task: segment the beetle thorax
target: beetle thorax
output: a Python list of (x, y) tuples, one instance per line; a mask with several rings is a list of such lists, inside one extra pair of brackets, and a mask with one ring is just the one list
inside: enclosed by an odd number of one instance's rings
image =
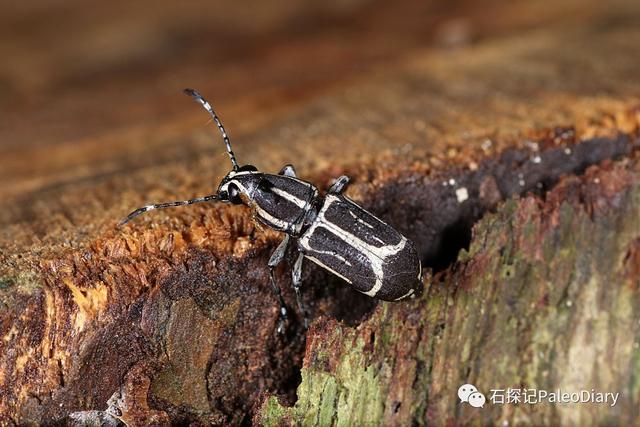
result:
[(220, 191), (231, 196), (234, 192), (239, 195), (243, 203), (250, 207), (258, 220), (268, 226), (291, 235), (298, 235), (301, 231), (303, 222), (310, 210), (314, 208), (314, 201), (318, 195), (316, 187), (309, 183), (290, 176), (267, 174), (256, 172), (231, 172), (221, 184)]

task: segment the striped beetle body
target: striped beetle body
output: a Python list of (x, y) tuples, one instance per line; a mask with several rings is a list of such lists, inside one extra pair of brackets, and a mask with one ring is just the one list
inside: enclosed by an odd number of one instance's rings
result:
[(423, 288), (421, 263), (414, 244), (393, 228), (346, 197), (342, 193), (349, 180), (346, 176), (340, 176), (328, 190), (325, 196), (320, 196), (317, 187), (297, 178), (293, 166), (287, 165), (277, 175), (262, 173), (250, 165), (240, 167), (237, 162), (224, 127), (208, 102), (195, 91), (186, 88), (185, 92), (205, 107), (212, 117), (222, 134), (233, 168), (221, 182), (216, 194), (189, 200), (150, 205), (137, 209), (121, 222), (121, 225), (149, 210), (178, 206), (213, 200), (248, 206), (257, 220), (266, 226), (284, 233), (285, 237), (272, 255), (268, 263), (271, 284), (280, 304), (280, 317), (278, 331), (282, 332), (288, 311), (275, 278), (274, 270), (284, 257), (291, 239), (295, 240), (299, 252), (291, 275), (298, 305), (307, 325), (306, 315), (300, 295), (303, 259), (308, 259), (346, 281), (355, 289), (369, 296), (388, 301), (397, 301), (420, 294)]
[(394, 229), (341, 194), (328, 194), (315, 220), (298, 241), (299, 248), (305, 257), (342, 278), (357, 290), (369, 296), (388, 301), (397, 301), (413, 295), (422, 285), (421, 263), (413, 243)]

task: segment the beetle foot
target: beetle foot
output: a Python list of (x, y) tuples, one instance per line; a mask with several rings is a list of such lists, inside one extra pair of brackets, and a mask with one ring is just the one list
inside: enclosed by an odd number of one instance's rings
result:
[(284, 334), (285, 328), (285, 323), (287, 319), (287, 310), (285, 306), (281, 306), (280, 308), (279, 315), (279, 319), (277, 329), (276, 329), (278, 334)]

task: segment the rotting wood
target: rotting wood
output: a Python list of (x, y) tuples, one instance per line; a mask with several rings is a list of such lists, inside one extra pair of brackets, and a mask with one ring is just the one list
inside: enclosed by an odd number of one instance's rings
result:
[[(262, 390), (287, 390), (287, 384), (295, 383), (296, 364), (301, 363), (303, 341), (298, 319), (293, 317), (287, 338), (273, 337), (276, 313), (266, 275), (266, 260), (275, 241), (273, 233), (257, 233), (251, 220), (239, 209), (231, 216), (224, 207), (214, 207), (185, 227), (181, 233), (138, 226), (130, 237), (122, 231), (95, 243), (80, 253), (69, 251), (65, 257), (39, 261), (46, 278), (45, 286), (18, 276), (9, 288), (16, 301), (24, 301), (25, 307), (8, 320), (14, 331), (11, 343), (21, 343), (14, 351), (5, 353), (5, 367), (16, 376), (6, 380), (29, 387), (35, 383), (46, 386), (48, 380), (60, 390), (50, 399), (30, 400), (43, 413), (60, 417), (86, 409), (103, 407), (134, 366), (150, 363), (156, 367), (145, 382), (152, 402), (146, 402), (147, 393), (139, 394), (133, 408), (149, 408), (148, 416), (159, 408), (174, 421), (199, 420), (210, 423), (239, 423), (250, 409), (245, 402), (259, 402)], [(428, 188), (436, 188), (432, 197), (411, 199), (440, 227), (431, 229), (436, 237), (465, 215), (462, 208), (449, 212), (432, 201), (452, 198), (452, 190), (438, 181), (424, 180), (414, 171), (409, 180), (378, 181), (384, 191), (371, 191), (372, 199), (364, 199), (366, 206), (371, 206), (421, 244), (421, 234), (407, 227), (415, 221), (405, 221), (405, 210), (396, 207), (403, 194), (429, 194)], [(611, 239), (632, 239), (637, 220), (631, 213), (638, 207), (626, 199), (627, 187), (637, 183), (637, 175), (618, 166), (611, 174), (587, 178), (599, 181), (601, 194), (590, 188), (585, 189), (564, 185), (545, 196), (578, 210), (583, 194), (594, 193), (594, 200), (583, 208), (591, 213), (621, 198), (618, 215), (604, 224), (629, 221), (624, 237), (612, 234)], [(346, 316), (336, 311), (348, 301), (349, 324), (356, 324), (375, 307), (364, 297), (358, 295), (322, 271), (310, 268), (305, 278), (308, 288), (305, 299), (315, 315)], [(438, 303), (450, 304), (446, 298), (431, 294), (423, 305), (379, 304), (372, 318), (392, 310), (419, 319), (437, 309)], [(455, 265), (437, 289), (464, 288)], [(508, 219), (515, 223), (501, 228), (505, 234), (535, 221), (520, 214)], [(22, 405), (23, 417), (31, 416), (34, 408), (9, 391), (4, 397)], [(38, 357), (19, 357), (19, 351), (30, 351), (29, 339), (39, 339)], [(333, 324), (329, 328), (345, 334), (359, 334), (372, 320), (368, 320), (356, 330)], [(572, 236), (581, 230), (591, 237), (587, 222), (559, 234)], [(538, 221), (557, 226), (551, 220), (560, 213), (544, 207), (539, 210), (549, 215)], [(631, 150), (633, 139), (623, 138), (597, 142), (615, 147), (619, 140)], [(545, 247), (544, 235), (530, 229), (527, 236)], [(242, 251), (236, 260), (215, 256), (222, 251)], [(562, 140), (563, 147), (570, 147), (578, 154), (583, 142), (568, 144)], [(475, 275), (495, 277), (495, 272), (476, 268)], [(306, 363), (315, 360), (313, 344), (307, 348)], [(373, 333), (385, 341), (385, 329), (372, 327)], [(536, 152), (543, 157), (557, 149), (553, 146)], [(318, 349), (319, 354), (334, 354), (339, 348)], [(216, 247), (215, 243), (235, 242), (232, 248)], [(56, 348), (54, 342), (64, 342), (72, 350)], [(471, 173), (454, 179), (473, 182)], [(526, 246), (534, 243), (518, 241), (523, 237), (515, 235), (510, 238)], [(373, 361), (366, 375), (372, 375), (377, 366)], [(423, 387), (441, 387), (440, 383), (426, 382)], [(494, 253), (480, 259), (501, 260)], [(390, 323), (403, 330), (406, 321)], [(302, 413), (313, 413), (313, 408), (302, 406)], [(542, 249), (527, 248), (531, 257)], [(319, 330), (312, 330), (309, 337), (313, 342)], [(530, 206), (533, 196), (519, 203)], [(443, 397), (443, 414), (450, 410)], [(221, 241), (214, 236), (228, 230)], [(297, 395), (305, 396), (305, 382)], [(557, 240), (557, 251), (567, 251)], [(442, 328), (445, 320), (429, 327)], [(353, 351), (366, 358), (357, 345)], [(568, 266), (584, 260), (567, 260)], [(430, 342), (427, 335), (416, 343)], [(477, 181), (496, 178), (489, 174)], [(552, 279), (543, 276), (542, 282), (547, 283)], [(549, 242), (546, 251), (555, 250)], [(498, 262), (499, 269), (510, 269)], [(287, 300), (294, 301), (287, 289)], [(499, 287), (500, 281), (489, 281)]]
[[(454, 267), (427, 279), (429, 292), (409, 306), (379, 304), (369, 319), (352, 329), (327, 318), (315, 323), (307, 348), (296, 405), (291, 408), (282, 407), (274, 396), (267, 399), (255, 421), (267, 425), (484, 425), (488, 424), (567, 425), (635, 424), (640, 396), (636, 379), (637, 371), (640, 298), (637, 292), (640, 280), (637, 270), (640, 230), (640, 157), (589, 168), (582, 177), (567, 176), (543, 200), (533, 195), (503, 203), (496, 213), (485, 216), (476, 226), (469, 250), (463, 252)], [(579, 405), (525, 404), (487, 405), (480, 410), (458, 401), (457, 388), (467, 383), (475, 384), (489, 399), (492, 389), (530, 389), (571, 392), (585, 390), (621, 393), (616, 408), (606, 404)]]

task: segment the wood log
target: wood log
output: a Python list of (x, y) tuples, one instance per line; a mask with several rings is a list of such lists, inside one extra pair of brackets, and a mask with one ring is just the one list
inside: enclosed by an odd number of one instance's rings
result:
[[(304, 266), (304, 300), (314, 320), (306, 333), (295, 310), (282, 337), (274, 334), (278, 311), (268, 280), (266, 262), (282, 236), (254, 223), (246, 207), (215, 204), (151, 213), (121, 229), (115, 225), (129, 210), (146, 203), (211, 193), (230, 165), (202, 112), (180, 96), (172, 76), (180, 67), (171, 50), (151, 50), (149, 35), (176, 22), (176, 43), (213, 33), (188, 27), (201, 11), (196, 7), (178, 19), (173, 8), (161, 5), (136, 35), (163, 72), (151, 83), (145, 66), (117, 71), (118, 60), (139, 57), (135, 50), (123, 50), (115, 59), (96, 49), (84, 62), (63, 67), (59, 55), (43, 56), (42, 75), (15, 72), (29, 68), (28, 51), (1, 69), (16, 102), (2, 125), (0, 208), (0, 416), (1, 424), (154, 425), (183, 423), (223, 425), (472, 424), (504, 423), (564, 425), (637, 423), (640, 400), (637, 384), (640, 265), (639, 90), (637, 81), (640, 8), (633, 2), (617, 1), (614, 7), (568, 2), (559, 5), (490, 3), (508, 19), (498, 20), (470, 2), (461, 2), (462, 21), (457, 10), (408, 2), (380, 6), (366, 2), (348, 9), (301, 11), (285, 2), (254, 27), (231, 25), (219, 35), (246, 54), (228, 62), (210, 82), (208, 67), (230, 54), (197, 41), (186, 56), (188, 83), (216, 95), (215, 104), (232, 136), (238, 159), (274, 173), (286, 162), (294, 163), (300, 175), (323, 188), (343, 172), (354, 178), (346, 194), (415, 240), (428, 269), (425, 295), (411, 303), (379, 303), (351, 290), (345, 283), (309, 263)], [(489, 404), (481, 409), (458, 403), (457, 388), (471, 382), (490, 398), (492, 389), (590, 390), (620, 392), (617, 405)], [(70, 88), (69, 79), (94, 75), (108, 64), (113, 68), (98, 80), (105, 85), (91, 97), (92, 84)], [(288, 262), (277, 271), (289, 306), (295, 307)], [(73, 28), (59, 37), (75, 38), (86, 32), (93, 47), (101, 40), (95, 29)], [(314, 24), (293, 44), (300, 27), (288, 25), (286, 17)], [(104, 28), (117, 28), (118, 17), (105, 15)], [(152, 94), (158, 82), (171, 82), (163, 92)], [(360, 30), (351, 30), (342, 22), (357, 19)], [(260, 79), (246, 69), (265, 71)], [(232, 22), (250, 21), (240, 13)]]
[[(353, 329), (326, 317), (315, 323), (309, 335), (296, 405), (285, 408), (274, 396), (266, 400), (255, 422), (266, 425), (419, 425), (423, 424), (470, 425), (502, 424), (547, 425), (636, 424), (639, 393), (635, 381), (638, 347), (637, 336), (639, 312), (638, 284), (640, 213), (639, 158), (635, 158), (591, 168), (581, 177), (565, 177), (544, 199), (531, 195), (502, 204), (496, 213), (488, 214), (476, 225), (470, 249), (462, 252), (455, 266), (427, 279), (428, 293), (411, 305), (379, 304), (369, 318)], [(586, 391), (619, 393), (619, 400), (600, 403), (556, 404), (535, 397), (526, 405), (524, 396), (542, 390), (554, 392), (559, 388), (566, 393)], [(477, 409), (457, 399), (458, 387), (468, 383), (476, 385), (486, 396), (487, 405)], [(507, 402), (507, 389), (517, 390), (520, 401)]]

